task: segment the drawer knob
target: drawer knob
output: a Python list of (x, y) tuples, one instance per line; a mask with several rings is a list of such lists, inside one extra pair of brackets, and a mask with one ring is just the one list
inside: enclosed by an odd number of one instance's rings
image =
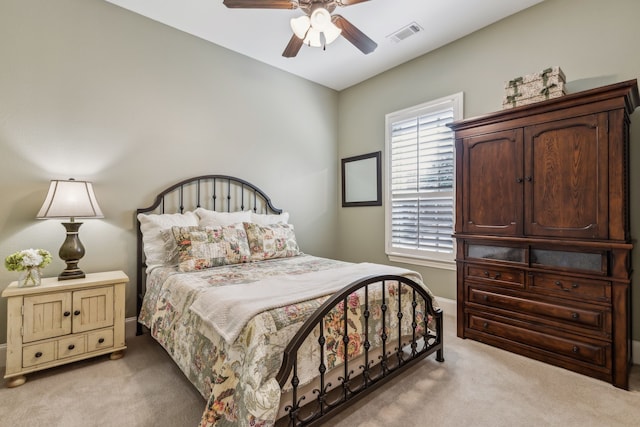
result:
[(44, 354), (41, 352), (37, 352), (36, 354), (35, 352), (35, 357), (38, 358), (39, 358)]
[(80, 315), (80, 310), (75, 310), (74, 313), (75, 317), (76, 316)]
[(487, 295), (483, 295), (482, 298), (484, 301), (488, 301), (488, 297)]
[(571, 314), (571, 317), (574, 319), (578, 319), (579, 317), (579, 313), (574, 312), (574, 313)]
[(104, 343), (105, 339), (103, 338), (99, 338), (98, 341), (99, 345), (100, 344)]
[(63, 313), (64, 317), (69, 317), (71, 313), (68, 311), (66, 311)]
[(574, 288), (574, 289), (579, 287), (579, 284), (577, 283), (572, 283), (572, 288)]
[(579, 351), (579, 347), (575, 346), (574, 346), (572, 350), (574, 354), (575, 353), (578, 353)]
[(70, 344), (68, 347), (68, 350), (72, 350), (76, 347), (75, 346), (74, 344)]
[(484, 271), (484, 273), (483, 273), (485, 277), (489, 277), (489, 272), (488, 271)]
[(483, 328), (486, 328), (484, 329), (488, 328), (489, 325), (488, 322), (484, 322), (483, 324)]

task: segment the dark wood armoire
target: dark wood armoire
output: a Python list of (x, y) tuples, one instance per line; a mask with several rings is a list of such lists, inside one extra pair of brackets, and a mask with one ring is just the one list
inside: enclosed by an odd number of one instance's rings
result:
[(457, 334), (606, 381), (627, 390), (631, 356), (631, 250), (629, 194), (629, 116), (640, 102), (636, 79), (457, 122), (451, 125), (456, 137), (456, 215), (455, 236), (457, 243)]

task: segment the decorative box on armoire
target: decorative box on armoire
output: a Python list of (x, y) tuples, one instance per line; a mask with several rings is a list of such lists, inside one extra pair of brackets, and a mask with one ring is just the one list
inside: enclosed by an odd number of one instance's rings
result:
[(457, 334), (609, 382), (627, 390), (631, 356), (631, 249), (629, 206), (629, 116), (640, 102), (636, 79), (457, 122), (451, 125), (456, 134), (456, 217), (455, 236), (457, 243)]

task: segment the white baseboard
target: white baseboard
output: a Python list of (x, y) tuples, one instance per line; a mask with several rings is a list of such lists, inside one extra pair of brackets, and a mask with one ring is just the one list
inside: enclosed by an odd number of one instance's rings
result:
[[(450, 313), (455, 316), (456, 312), (456, 301), (447, 298), (437, 297), (438, 303), (445, 313)], [(136, 317), (125, 318), (125, 336), (127, 339), (135, 337), (136, 333), (137, 320)], [(632, 341), (632, 345), (633, 363), (639, 365), (640, 365), (640, 341)], [(6, 344), (0, 344), (0, 366), (4, 366), (6, 359)]]
[(445, 314), (450, 314), (454, 316), (456, 316), (456, 308), (457, 308), (456, 304), (456, 300), (449, 299), (441, 297), (436, 297), (437, 302), (438, 304)]
[(127, 339), (132, 338), (136, 336), (137, 318), (135, 317), (125, 318), (125, 338)]

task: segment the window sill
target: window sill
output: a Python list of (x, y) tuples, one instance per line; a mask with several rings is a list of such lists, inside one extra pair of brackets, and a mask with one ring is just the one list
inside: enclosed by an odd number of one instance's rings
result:
[(456, 265), (455, 261), (451, 261), (430, 259), (409, 257), (410, 256), (394, 255), (388, 254), (388, 260), (395, 262), (409, 264), (441, 269), (446, 270), (456, 271)]

